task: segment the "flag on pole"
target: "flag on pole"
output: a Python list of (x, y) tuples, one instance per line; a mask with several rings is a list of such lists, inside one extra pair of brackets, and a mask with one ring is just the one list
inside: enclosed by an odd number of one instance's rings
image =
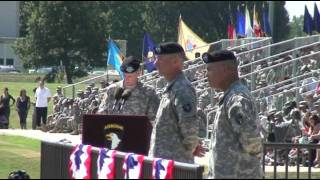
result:
[(236, 31), (237, 35), (241, 37), (245, 37), (245, 31), (246, 33), (245, 26), (245, 17), (241, 12), (239, 6), (237, 9), (236, 18), (237, 16)]
[(308, 10), (306, 4), (305, 6), (304, 19), (304, 23), (303, 32), (308, 33), (306, 34), (312, 35), (313, 27), (313, 20)]
[(314, 30), (316, 30), (319, 34), (320, 32), (320, 16), (318, 8), (316, 3), (315, 2), (314, 11), (313, 23), (314, 21), (313, 25), (314, 23)]
[(149, 34), (149, 33), (146, 32), (144, 35), (143, 46), (143, 55), (144, 63), (147, 69), (148, 73), (152, 72), (152, 71), (156, 70), (156, 67), (154, 63), (155, 62), (155, 58), (154, 53), (155, 45)]
[(256, 10), (256, 6), (254, 4), (254, 10), (253, 19), (253, 23), (254, 33), (255, 37), (262, 37), (262, 32), (260, 24), (258, 20), (258, 14)]
[(235, 38), (234, 35), (234, 26), (233, 28), (232, 24), (228, 24), (228, 28), (227, 26), (228, 32), (228, 39), (234, 39)]
[(209, 47), (207, 43), (205, 42), (188, 27), (184, 22), (180, 16), (179, 20), (178, 35), (178, 43), (184, 48), (186, 55), (188, 59), (195, 59), (195, 56), (197, 52), (201, 54), (208, 51)]
[(119, 49), (112, 39), (109, 39), (108, 46), (108, 58), (107, 63), (111, 65), (119, 74), (122, 80), (124, 77), (123, 73), (120, 69), (122, 63), (125, 57), (124, 57)]
[(173, 175), (174, 161), (172, 160), (168, 160), (156, 158), (156, 159), (153, 160), (153, 164), (152, 177), (154, 179), (173, 179)]
[[(230, 42), (229, 47), (234, 47), (234, 43), (235, 44), (233, 40), (236, 39), (237, 39), (236, 31), (233, 21), (231, 13), (228, 19), (228, 22), (227, 31), (229, 42), (229, 44)], [(229, 5), (229, 11), (231, 11), (230, 4)]]
[(83, 145), (82, 144), (75, 146), (75, 147), (72, 152), (69, 159), (69, 169), (70, 177), (73, 179), (91, 179), (91, 155), (92, 147), (89, 145)]
[(270, 27), (269, 18), (268, 9), (266, 8), (265, 7), (263, 3), (263, 31), (266, 37), (267, 36), (272, 36), (271, 28)]
[(234, 26), (232, 22), (232, 18), (231, 15), (228, 19), (228, 23), (227, 28), (228, 39), (235, 39), (236, 37), (235, 38), (234, 33), (235, 29)]
[(115, 179), (115, 173), (116, 169), (115, 164), (115, 159), (116, 151), (112, 150), (104, 149), (106, 148), (101, 148), (99, 152), (99, 155), (97, 161), (97, 175), (98, 179)]
[(234, 27), (233, 32), (233, 37), (232, 35), (233, 39), (237, 39), (236, 30)]
[(142, 177), (142, 170), (143, 166), (144, 156), (140, 155), (136, 155), (132, 153), (127, 153), (124, 160), (123, 167), (124, 179), (141, 179)]
[(245, 26), (245, 31), (246, 37), (253, 37), (253, 30), (251, 24), (251, 20), (248, 8), (246, 6), (246, 11), (245, 15), (246, 13)]

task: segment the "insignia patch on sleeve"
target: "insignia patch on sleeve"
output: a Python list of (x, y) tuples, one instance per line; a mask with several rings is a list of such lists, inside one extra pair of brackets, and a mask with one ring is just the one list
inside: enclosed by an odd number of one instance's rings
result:
[(183, 109), (185, 112), (189, 112), (193, 109), (192, 108), (190, 104), (187, 104), (183, 105)]

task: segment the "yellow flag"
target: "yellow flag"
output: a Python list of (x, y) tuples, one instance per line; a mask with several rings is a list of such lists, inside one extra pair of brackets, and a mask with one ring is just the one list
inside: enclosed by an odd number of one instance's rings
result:
[(178, 42), (184, 49), (186, 53), (187, 58), (191, 60), (194, 59), (197, 52), (200, 53), (200, 57), (204, 52), (207, 52), (209, 48), (209, 45), (205, 42), (188, 27), (184, 22), (180, 16), (179, 20), (178, 37)]

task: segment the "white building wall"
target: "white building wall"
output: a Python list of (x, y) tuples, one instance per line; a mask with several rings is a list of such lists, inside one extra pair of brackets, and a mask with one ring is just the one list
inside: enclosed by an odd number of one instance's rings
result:
[(19, 35), (19, 2), (17, 1), (0, 1), (0, 37), (18, 37)]
[(9, 65), (10, 62), (13, 58), (13, 64), (17, 69), (22, 70), (22, 64), (21, 62), (14, 52), (12, 48), (12, 46), (16, 38), (19, 37), (19, 10), (20, 2), (18, 1), (0, 1), (0, 65)]

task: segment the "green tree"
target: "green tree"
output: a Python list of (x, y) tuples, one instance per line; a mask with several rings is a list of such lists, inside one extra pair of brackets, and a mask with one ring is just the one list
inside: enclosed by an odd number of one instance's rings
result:
[(72, 84), (72, 78), (74, 74), (76, 65), (81, 69), (82, 67), (102, 65), (104, 60), (104, 54), (106, 47), (106, 34), (108, 27), (108, 14), (102, 11), (100, 6), (100, 2), (78, 2), (56, 1), (51, 2), (25, 2), (23, 6), (23, 12), (29, 12), (31, 13), (21, 14), (24, 15), (27, 32), (25, 37), (16, 41), (14, 48), (19, 57), (24, 63), (26, 67), (35, 66), (35, 67), (46, 66), (59, 66), (61, 61), (66, 74), (67, 82)]
[[(255, 4), (258, 12), (262, 12), (262, 5), (266, 1), (258, 1), (254, 2), (250, 1), (200, 1), (186, 1), (188, 2), (173, 1), (169, 2), (143, 2), (135, 12), (137, 14), (141, 13), (143, 22), (141, 26), (143, 30), (149, 32), (155, 41), (159, 43), (166, 41), (177, 41), (178, 31), (178, 24), (179, 16), (181, 15), (186, 24), (197, 34), (207, 42), (217, 41), (223, 38), (227, 38), (227, 20), (232, 15), (234, 23), (236, 20), (235, 13), (238, 6), (243, 13), (247, 5), (251, 15), (253, 12), (253, 7)], [(135, 33), (137, 34), (128, 35), (132, 38), (136, 38), (135, 42), (142, 45), (142, 33)], [(128, 49), (132, 48), (130, 52), (141, 52), (141, 46), (137, 46), (137, 43), (131, 45), (129, 41)], [(262, 14), (260, 14), (259, 18), (262, 23)]]
[(303, 17), (302, 15), (299, 17), (295, 16), (294, 15), (292, 20), (289, 24), (290, 28), (290, 33), (289, 37), (292, 38), (296, 37), (300, 37), (304, 35), (303, 30)]
[[(217, 41), (227, 37), (227, 25), (230, 15), (234, 23), (236, 22), (235, 14), (238, 6), (243, 13), (247, 5), (252, 19), (253, 7), (256, 4), (256, 9), (259, 14), (260, 21), (262, 24), (262, 4), (267, 5), (266, 1), (210, 1), (206, 2), (192, 1), (183, 2), (177, 1), (145, 1), (133, 2), (129, 1), (77, 2), (54, 1), (52, 2), (24, 2), (21, 8), (21, 28), (22, 34), (26, 37), (16, 42), (16, 51), (19, 56), (27, 66), (59, 65), (61, 59), (67, 73), (68, 82), (71, 82), (75, 66), (85, 67), (106, 65), (106, 40), (109, 36), (113, 39), (120, 39), (127, 40), (127, 55), (141, 56), (143, 36), (144, 32), (149, 32), (156, 43), (168, 41), (177, 41), (178, 31), (178, 22), (180, 14), (189, 27), (205, 41), (210, 42)], [(288, 25), (288, 18), (287, 13), (284, 7), (284, 1), (276, 2), (275, 8), (274, 37), (275, 41), (286, 39), (289, 33), (282, 32), (289, 32)]]
[(288, 39), (290, 30), (289, 21), (289, 17), (288, 13), (285, 8), (285, 1), (275, 1), (274, 4), (274, 17), (272, 37), (274, 42), (277, 42)]

